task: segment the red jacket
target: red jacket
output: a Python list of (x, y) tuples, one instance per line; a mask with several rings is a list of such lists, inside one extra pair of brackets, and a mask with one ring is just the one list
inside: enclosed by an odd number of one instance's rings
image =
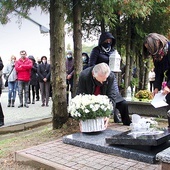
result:
[(31, 60), (27, 58), (24, 59), (24, 61), (21, 57), (17, 62), (16, 60), (15, 67), (15, 68), (17, 72), (17, 80), (25, 81), (27, 81), (25, 82), (30, 81), (31, 71), (32, 65), (33, 65)]

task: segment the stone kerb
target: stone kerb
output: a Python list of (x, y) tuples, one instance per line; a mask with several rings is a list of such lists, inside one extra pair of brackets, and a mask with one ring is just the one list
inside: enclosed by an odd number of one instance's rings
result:
[(159, 116), (163, 118), (167, 118), (167, 107), (154, 108), (151, 104), (150, 102), (136, 101), (127, 101), (129, 109), (129, 113), (132, 114), (139, 114), (141, 116), (150, 116), (157, 117)]
[(161, 162), (162, 170), (166, 170), (170, 169), (170, 147), (162, 151), (157, 154), (156, 155), (156, 160), (160, 161)]

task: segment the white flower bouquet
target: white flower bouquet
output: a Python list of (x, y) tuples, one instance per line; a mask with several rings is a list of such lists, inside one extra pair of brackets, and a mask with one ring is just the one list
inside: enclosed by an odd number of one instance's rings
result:
[(93, 95), (89, 95), (85, 94), (85, 95), (80, 94), (71, 99), (71, 100), (69, 104), (68, 111), (74, 119), (79, 120), (84, 120), (82, 121), (89, 119), (95, 119), (99, 117), (108, 117), (112, 112), (113, 108), (112, 103), (111, 103), (109, 98), (105, 95), (96, 95), (98, 96)]

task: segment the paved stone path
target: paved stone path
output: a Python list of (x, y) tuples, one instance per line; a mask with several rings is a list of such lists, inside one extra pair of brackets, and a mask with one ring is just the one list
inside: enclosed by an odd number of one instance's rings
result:
[(51, 118), (52, 118), (51, 109), (52, 101), (49, 102), (49, 107), (41, 107), (41, 101), (35, 101), (35, 104), (29, 104), (29, 108), (24, 108), (26, 107), (20, 108), (18, 108), (19, 102), (18, 95), (16, 98), (15, 107), (7, 107), (8, 99), (8, 94), (7, 90), (3, 90), (1, 97), (1, 104), (3, 109), (4, 115), (4, 121), (5, 125), (1, 127), (0, 128), (0, 133), (6, 131), (13, 131), (25, 129), (25, 126), (29, 126), (29, 123), (33, 125), (33, 122), (35, 122), (35, 124), (39, 122), (40, 123), (44, 121), (45, 119), (46, 121)]

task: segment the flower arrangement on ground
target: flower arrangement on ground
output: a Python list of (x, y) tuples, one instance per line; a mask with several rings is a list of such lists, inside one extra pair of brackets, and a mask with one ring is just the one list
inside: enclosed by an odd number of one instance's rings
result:
[(99, 117), (108, 117), (112, 112), (113, 108), (112, 103), (111, 103), (109, 98), (105, 95), (96, 95), (98, 96), (86, 94), (84, 95), (80, 94), (71, 99), (71, 100), (69, 104), (68, 111), (74, 119), (79, 120), (84, 120), (82, 121), (89, 119), (95, 119)]
[(152, 92), (151, 92), (148, 90), (142, 90), (138, 91), (135, 95), (135, 97), (138, 99), (143, 99), (152, 100), (153, 99), (153, 95)]

